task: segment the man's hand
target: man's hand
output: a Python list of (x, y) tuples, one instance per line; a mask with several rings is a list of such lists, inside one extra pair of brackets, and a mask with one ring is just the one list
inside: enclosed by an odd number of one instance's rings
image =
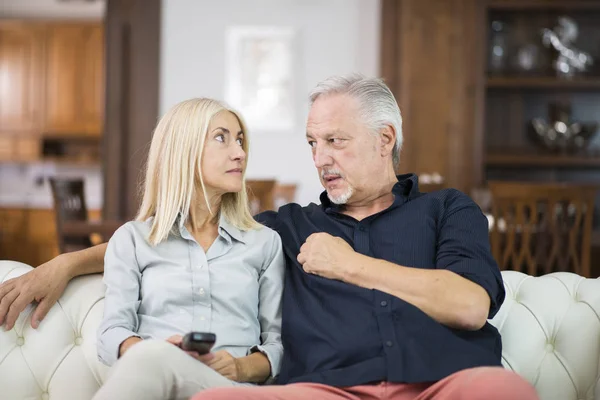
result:
[(196, 357), (201, 361), (224, 377), (237, 382), (243, 382), (244, 378), (241, 373), (241, 369), (237, 359), (232, 356), (231, 354), (224, 350), (221, 350), (216, 352)]
[(302, 265), (305, 272), (331, 279), (344, 280), (353, 265), (352, 259), (356, 254), (349, 244), (339, 237), (335, 237), (325, 233), (315, 233), (310, 235), (300, 249), (300, 252), (297, 257), (298, 262)]
[(4, 324), (4, 330), (12, 329), (20, 313), (25, 309), (27, 305), (35, 301), (39, 304), (31, 316), (31, 325), (35, 330), (41, 321), (62, 294), (71, 277), (69, 270), (63, 263), (63, 258), (58, 256), (23, 275), (0, 284), (0, 325)]

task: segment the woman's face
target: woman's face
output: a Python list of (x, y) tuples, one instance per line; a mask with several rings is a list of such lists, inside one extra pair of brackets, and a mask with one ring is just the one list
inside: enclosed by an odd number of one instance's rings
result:
[(246, 154), (242, 146), (244, 139), (244, 135), (237, 117), (229, 111), (222, 111), (213, 117), (209, 125), (204, 147), (201, 164), (204, 183), (208, 192), (212, 195), (220, 195), (231, 192), (240, 192), (242, 188), (243, 175), (246, 165)]

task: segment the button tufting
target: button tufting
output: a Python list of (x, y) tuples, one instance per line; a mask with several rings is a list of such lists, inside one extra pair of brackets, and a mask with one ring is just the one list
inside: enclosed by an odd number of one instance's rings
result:
[(547, 343), (546, 347), (546, 351), (549, 352), (553, 352), (555, 348), (553, 344), (551, 343)]
[(49, 398), (49, 394), (47, 392), (43, 392), (41, 396), (42, 400), (48, 400)]
[(81, 345), (82, 343), (82, 338), (80, 337), (76, 337), (74, 342), (76, 346), (77, 345)]
[(16, 341), (16, 343), (18, 346), (22, 346), (24, 343), (24, 338), (22, 337), (18, 337)]

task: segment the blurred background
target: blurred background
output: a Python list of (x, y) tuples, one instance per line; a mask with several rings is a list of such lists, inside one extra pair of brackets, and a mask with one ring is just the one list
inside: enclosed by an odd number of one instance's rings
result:
[(600, 139), (597, 133), (600, 116), (600, 0), (87, 0), (1, 0), (0, 5), (0, 259), (13, 259), (36, 266), (58, 254), (108, 239), (116, 227), (133, 217), (137, 209), (140, 178), (152, 132), (159, 116), (177, 102), (192, 97), (206, 96), (221, 99), (240, 109), (249, 124), (251, 149), (247, 174), (254, 211), (277, 208), (286, 202), (316, 203), (322, 190), (304, 139), (304, 126), (308, 109), (307, 94), (316, 83), (330, 75), (357, 72), (384, 78), (398, 100), (403, 116), (405, 142), (398, 171), (418, 173), (423, 192), (453, 187), (470, 195), (489, 219), (491, 249), (501, 268), (522, 270), (534, 275), (557, 271), (572, 271), (587, 276), (600, 276)]

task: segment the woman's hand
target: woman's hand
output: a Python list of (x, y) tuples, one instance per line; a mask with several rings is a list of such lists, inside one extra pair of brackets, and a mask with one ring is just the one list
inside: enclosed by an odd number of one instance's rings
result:
[(119, 348), (119, 357), (122, 357), (125, 353), (128, 350), (135, 344), (143, 340), (139, 337), (135, 336), (131, 336), (123, 341), (120, 345)]
[(216, 352), (195, 357), (223, 376), (233, 381), (240, 382), (244, 381), (238, 360), (225, 350), (221, 350)]

